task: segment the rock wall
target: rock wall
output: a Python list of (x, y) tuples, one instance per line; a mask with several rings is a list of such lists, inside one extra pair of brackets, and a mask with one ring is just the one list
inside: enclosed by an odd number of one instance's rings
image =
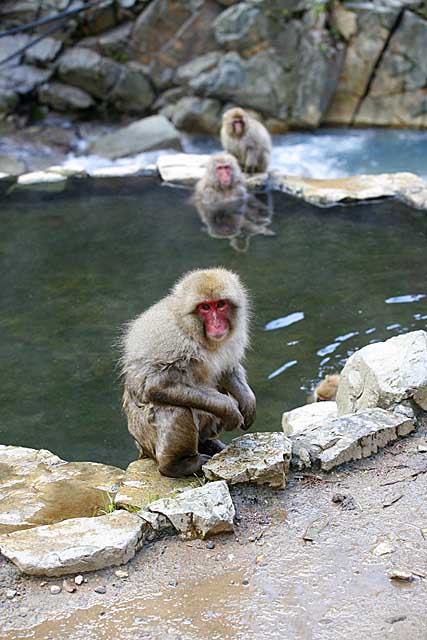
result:
[[(23, 113), (31, 117), (44, 115), (50, 111), (77, 113), (96, 117), (102, 114), (138, 116), (161, 112), (182, 130), (217, 133), (222, 110), (232, 104), (239, 104), (259, 113), (274, 133), (291, 128), (313, 128), (323, 124), (427, 127), (427, 11), (425, 3), (402, 0), (341, 1), (335, 0), (150, 0), (104, 0), (94, 7), (68, 16), (61, 21), (37, 26), (31, 30), (0, 38), (0, 119), (11, 113)], [(1, 32), (84, 6), (80, 0), (17, 0), (0, 3)], [(55, 25), (59, 27), (34, 46), (23, 48)], [(2, 62), (21, 49), (19, 54), (7, 62)]]

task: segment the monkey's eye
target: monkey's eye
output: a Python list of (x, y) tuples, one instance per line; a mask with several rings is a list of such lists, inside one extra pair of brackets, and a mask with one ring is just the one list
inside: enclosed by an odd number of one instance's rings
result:
[(209, 311), (210, 309), (210, 305), (206, 303), (203, 303), (199, 305), (199, 308), (205, 311)]
[(217, 303), (217, 308), (220, 309), (225, 307), (227, 303), (226, 302), (225, 300), (219, 300)]

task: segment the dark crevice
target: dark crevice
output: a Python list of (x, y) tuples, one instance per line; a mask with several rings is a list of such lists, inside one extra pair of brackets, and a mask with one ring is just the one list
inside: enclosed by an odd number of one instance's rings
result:
[(351, 120), (351, 126), (353, 126), (364, 101), (369, 93), (379, 67), (388, 48), (391, 39), (400, 26), (405, 10), (406, 9), (401, 9), (397, 15), (395, 21), (391, 27), (388, 35), (374, 65), (368, 82), (365, 90), (363, 94), (360, 98)]

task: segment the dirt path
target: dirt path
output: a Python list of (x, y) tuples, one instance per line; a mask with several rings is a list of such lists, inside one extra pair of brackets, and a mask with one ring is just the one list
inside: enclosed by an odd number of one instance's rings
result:
[[(293, 475), (285, 492), (244, 487), (233, 492), (239, 520), (235, 535), (217, 537), (211, 543), (167, 538), (145, 547), (127, 567), (129, 578), (117, 578), (114, 568), (87, 575), (87, 581), (74, 593), (50, 594), (51, 584), (63, 585), (61, 579), (22, 578), (10, 563), (0, 559), (0, 634), (2, 639), (66, 640), (89, 639), (247, 640), (268, 639), (294, 640), (427, 639), (427, 454), (417, 452), (419, 434), (397, 443), (376, 457), (344, 467), (339, 472), (317, 477)], [(391, 581), (388, 574), (397, 567), (413, 573), (412, 582)], [(4, 593), (12, 587), (20, 594), (10, 601)], [(372, 553), (379, 543), (386, 543), (377, 551), (388, 551), (383, 556)], [(348, 497), (344, 503), (331, 500), (337, 494)], [(106, 587), (105, 594), (93, 591), (98, 586)], [(305, 534), (314, 541), (303, 540)]]

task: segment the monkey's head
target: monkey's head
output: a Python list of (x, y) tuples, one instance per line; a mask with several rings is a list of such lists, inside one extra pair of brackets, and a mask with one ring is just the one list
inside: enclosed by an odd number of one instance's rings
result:
[(238, 335), (242, 342), (242, 348), (246, 347), (246, 342), (248, 306), (247, 294), (237, 275), (232, 272), (222, 268), (198, 270), (185, 274), (181, 280), (176, 284), (172, 292), (180, 318), (182, 328), (192, 337), (208, 348), (215, 349), (233, 335)]
[(319, 384), (314, 391), (314, 395), (315, 401), (334, 401), (336, 398), (340, 376), (339, 374), (331, 374), (326, 376)]
[(215, 188), (223, 190), (229, 190), (235, 187), (238, 183), (243, 182), (243, 176), (237, 161), (231, 154), (225, 153), (212, 155), (207, 163), (206, 172), (207, 182)]
[(239, 138), (243, 137), (246, 132), (248, 115), (243, 109), (239, 108), (234, 108), (225, 112), (223, 116), (223, 122), (226, 127), (227, 132), (230, 136), (235, 138)]

